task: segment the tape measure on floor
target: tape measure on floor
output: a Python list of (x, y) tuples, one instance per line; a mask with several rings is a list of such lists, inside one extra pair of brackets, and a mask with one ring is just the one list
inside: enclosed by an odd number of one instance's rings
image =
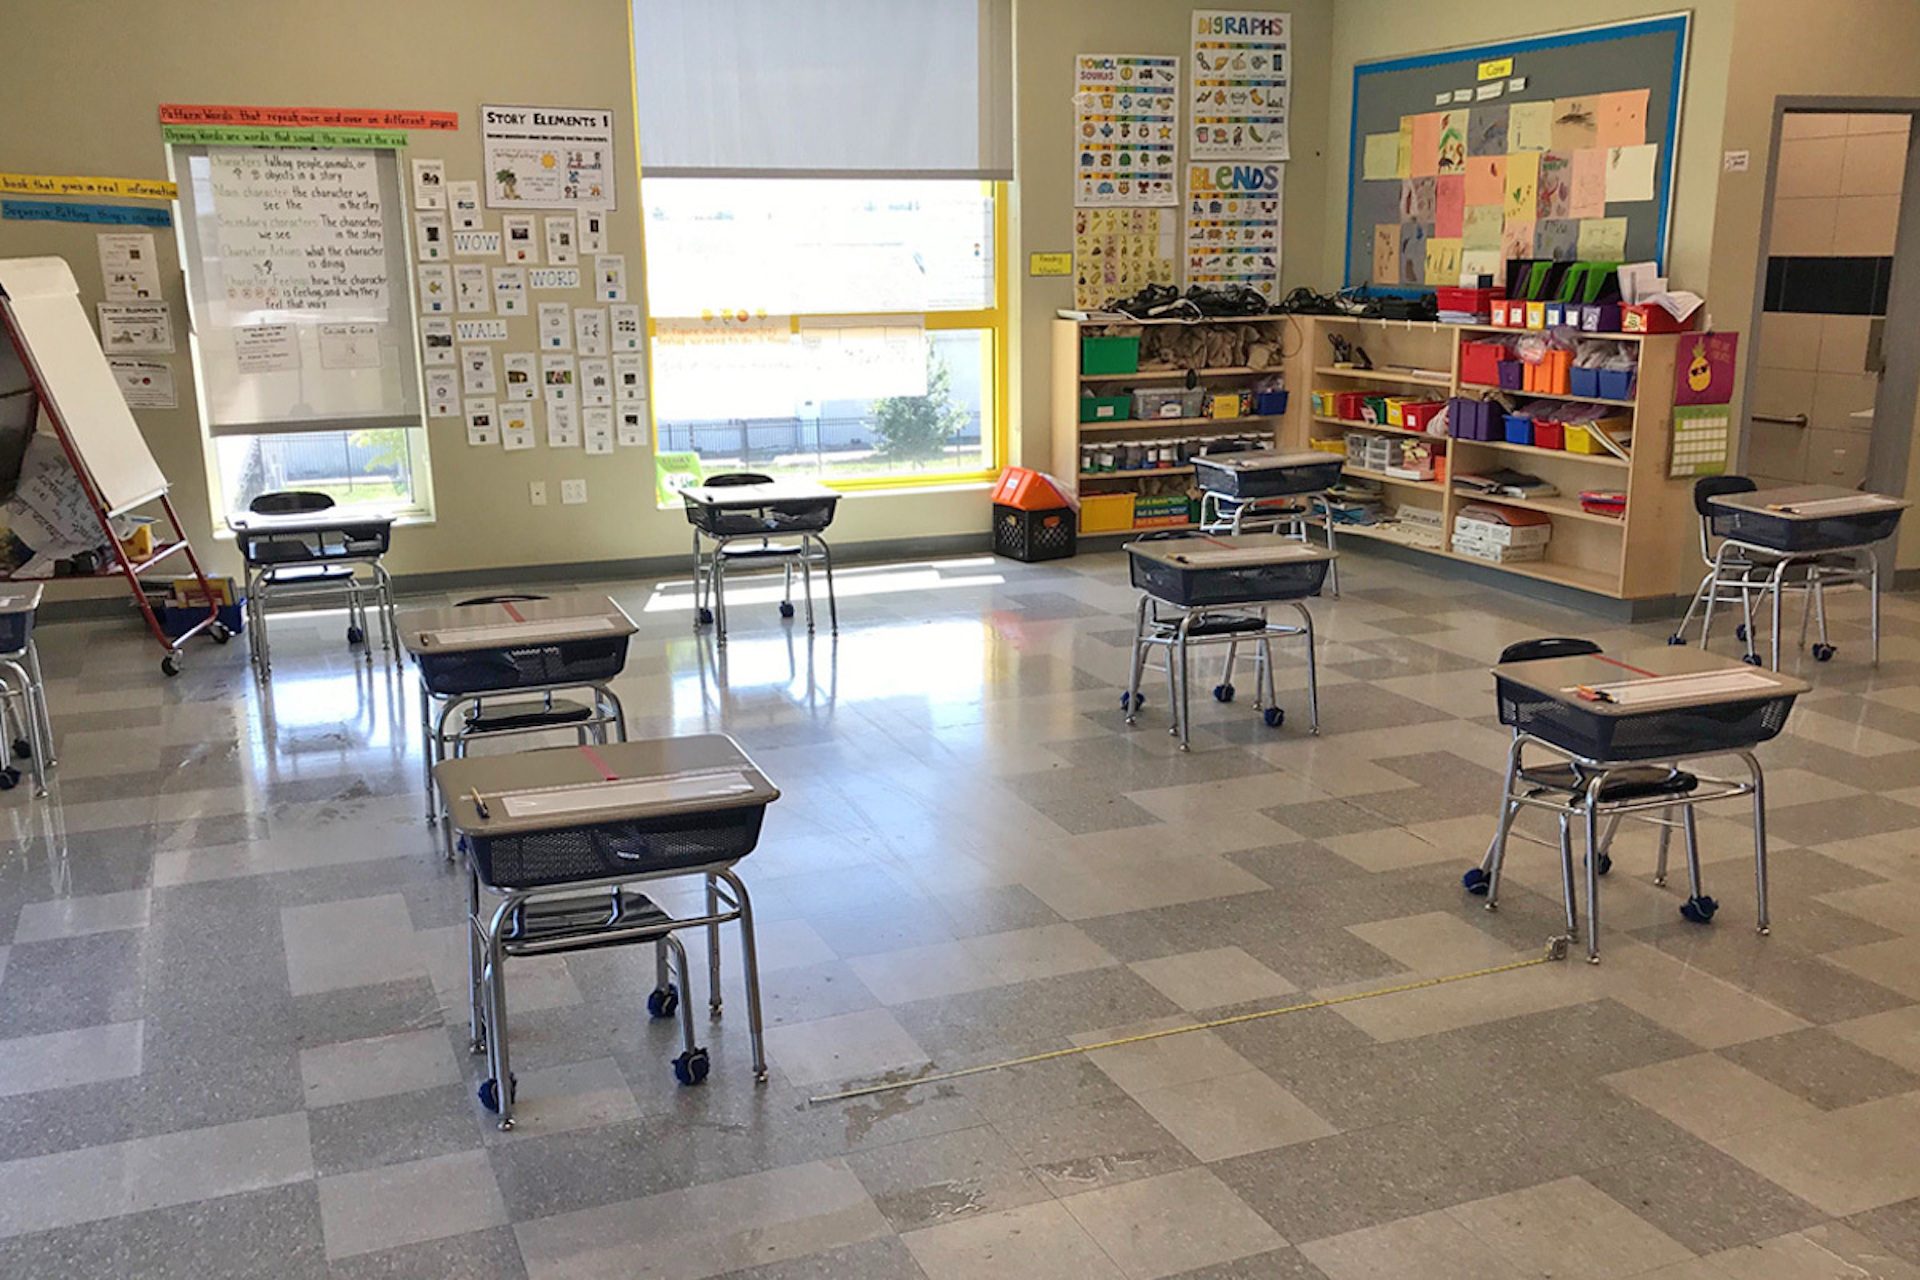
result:
[(886, 1082), (809, 1097), (809, 1105), (850, 1100), (927, 1085), (1149, 1041), (1252, 1022), (1290, 1014), (1441, 986), (1535, 967), (1565, 959), (1570, 939), (1563, 935), (1549, 940), (1540, 956), (1459, 973), (1411, 981), (1395, 985), (1242, 1014), (1080, 1046), (1075, 1046), (909, 1079)]

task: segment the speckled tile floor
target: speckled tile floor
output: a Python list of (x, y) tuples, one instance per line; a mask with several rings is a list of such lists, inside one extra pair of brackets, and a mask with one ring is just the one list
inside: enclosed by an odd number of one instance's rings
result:
[(753, 1084), (739, 1015), (702, 1026), (715, 1071), (702, 1089), (672, 1082), (673, 1029), (645, 1018), (651, 955), (609, 950), (508, 966), (521, 1123), (503, 1135), (475, 1103), (463, 1003), (462, 889), (424, 823), (412, 676), (348, 653), (338, 614), (276, 619), (272, 686), (256, 686), (239, 647), (196, 649), (179, 679), (162, 681), (151, 644), (122, 624), (50, 624), (40, 631), (61, 755), (51, 797), (0, 797), (0, 1276), (1062, 1277), (1914, 1277), (1920, 1260), (1920, 599), (1890, 597), (1883, 665), (1867, 667), (1859, 596), (1836, 604), (1840, 650), (1763, 756), (1773, 795), (1774, 934), (1753, 934), (1745, 818), (1737, 804), (1702, 820), (1710, 885), (1726, 909), (1705, 929), (1678, 918), (1679, 884), (1652, 886), (1650, 838), (1623, 832), (1607, 887), (1606, 963), (1556, 965), (1076, 1056), (849, 1103), (808, 1105), (841, 1082), (961, 1066), (1529, 956), (1558, 928), (1557, 868), (1547, 850), (1517, 844), (1497, 915), (1458, 888), (1489, 834), (1505, 743), (1485, 670), (1504, 643), (1536, 634), (1583, 634), (1615, 651), (1663, 636), (1354, 554), (1342, 599), (1321, 601), (1323, 734), (1306, 735), (1300, 663), (1281, 662), (1285, 726), (1267, 729), (1246, 703), (1196, 702), (1193, 753), (1174, 750), (1159, 693), (1131, 730), (1118, 711), (1134, 599), (1117, 554), (1033, 567), (982, 558), (844, 570), (838, 640), (778, 620), (772, 591), (737, 581), (726, 652), (691, 630), (687, 581), (605, 583), (642, 623), (620, 688), (637, 736), (726, 730), (784, 790), (743, 873), (759, 902), (772, 1079)]

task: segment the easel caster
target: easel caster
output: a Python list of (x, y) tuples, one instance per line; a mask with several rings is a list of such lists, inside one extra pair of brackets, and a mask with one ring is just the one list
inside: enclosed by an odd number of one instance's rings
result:
[(176, 676), (183, 667), (183, 655), (179, 649), (171, 649), (163, 657), (159, 666), (164, 676), (171, 677)]

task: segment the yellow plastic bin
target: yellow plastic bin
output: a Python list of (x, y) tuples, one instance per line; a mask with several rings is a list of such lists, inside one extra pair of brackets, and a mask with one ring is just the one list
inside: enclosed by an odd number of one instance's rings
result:
[(1130, 531), (1134, 522), (1134, 493), (1084, 495), (1080, 501), (1080, 532), (1084, 535)]

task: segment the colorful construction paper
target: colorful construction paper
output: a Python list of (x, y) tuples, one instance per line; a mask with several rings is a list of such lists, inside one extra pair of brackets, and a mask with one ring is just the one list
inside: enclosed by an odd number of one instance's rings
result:
[(1465, 204), (1469, 206), (1482, 205), (1501, 206), (1504, 202), (1504, 179), (1507, 160), (1505, 156), (1468, 157), (1465, 173)]
[(1551, 151), (1540, 153), (1536, 195), (1538, 219), (1563, 219), (1569, 217), (1571, 175), (1570, 160), (1565, 154)]
[(1550, 101), (1539, 102), (1509, 103), (1508, 111), (1507, 150), (1512, 151), (1547, 150), (1552, 144), (1554, 113), (1554, 103)]
[(1411, 177), (1434, 176), (1439, 172), (1439, 150), (1441, 113), (1430, 112), (1412, 116), (1410, 172)]
[(1533, 222), (1509, 222), (1503, 223), (1501, 248), (1500, 253), (1503, 260), (1534, 257), (1535, 228)]
[(1501, 243), (1503, 209), (1499, 204), (1467, 205), (1464, 211), (1462, 238), (1464, 249), (1468, 251), (1483, 250), (1498, 250)]
[(1563, 218), (1541, 220), (1535, 227), (1535, 257), (1562, 260), (1571, 260), (1575, 258), (1578, 246), (1579, 231), (1581, 224), (1578, 220)]
[(1610, 202), (1628, 202), (1652, 200), (1655, 192), (1655, 174), (1659, 147), (1656, 143), (1642, 145), (1614, 147), (1606, 150), (1607, 160), (1605, 183), (1606, 200)]
[(1400, 244), (1400, 282), (1405, 285), (1422, 285), (1425, 279), (1427, 229), (1423, 226), (1409, 223), (1401, 225)]
[(1395, 176), (1403, 179), (1411, 176), (1411, 164), (1413, 125), (1413, 116), (1401, 116), (1397, 139), (1397, 146), (1395, 166)]
[(1637, 146), (1646, 142), (1646, 120), (1650, 90), (1641, 88), (1602, 94), (1597, 101), (1597, 145), (1607, 147)]
[(1500, 251), (1497, 247), (1479, 249), (1463, 248), (1460, 261), (1461, 275), (1475, 277), (1488, 276), (1497, 281), (1503, 278), (1504, 271)]
[(1436, 174), (1463, 173), (1467, 154), (1467, 133), (1469, 122), (1469, 110), (1457, 109), (1440, 113)]
[(1383, 285), (1398, 285), (1400, 281), (1399, 254), (1401, 229), (1399, 223), (1376, 224), (1374, 235), (1371, 279), (1373, 283)]
[(1362, 175), (1365, 180), (1391, 179), (1398, 176), (1397, 165), (1399, 135), (1398, 131), (1390, 133), (1378, 133), (1365, 135)]
[(1527, 152), (1509, 154), (1505, 171), (1503, 221), (1507, 224), (1523, 223), (1531, 225), (1536, 219), (1538, 177), (1540, 153)]
[(1627, 229), (1627, 220), (1624, 216), (1580, 220), (1577, 242), (1577, 257), (1585, 261), (1618, 262), (1624, 260)]
[(1508, 138), (1509, 131), (1508, 104), (1480, 105), (1472, 107), (1469, 112), (1468, 143), (1468, 156), (1505, 155), (1509, 149)]
[(1596, 99), (1591, 97), (1555, 99), (1551, 145), (1553, 150), (1567, 152), (1598, 145), (1598, 127)]
[(1435, 220), (1436, 208), (1436, 178), (1431, 176), (1405, 179), (1401, 185), (1400, 221), (1431, 224)]
[(1465, 177), (1464, 173), (1438, 175), (1435, 180), (1435, 237), (1460, 238), (1463, 234)]
[(1588, 148), (1573, 152), (1567, 216), (1575, 218), (1601, 217), (1605, 215), (1607, 151), (1597, 148)]
[(1444, 238), (1436, 237), (1426, 241), (1424, 283), (1430, 286), (1453, 286), (1458, 284), (1460, 273), (1461, 241), (1457, 238)]

